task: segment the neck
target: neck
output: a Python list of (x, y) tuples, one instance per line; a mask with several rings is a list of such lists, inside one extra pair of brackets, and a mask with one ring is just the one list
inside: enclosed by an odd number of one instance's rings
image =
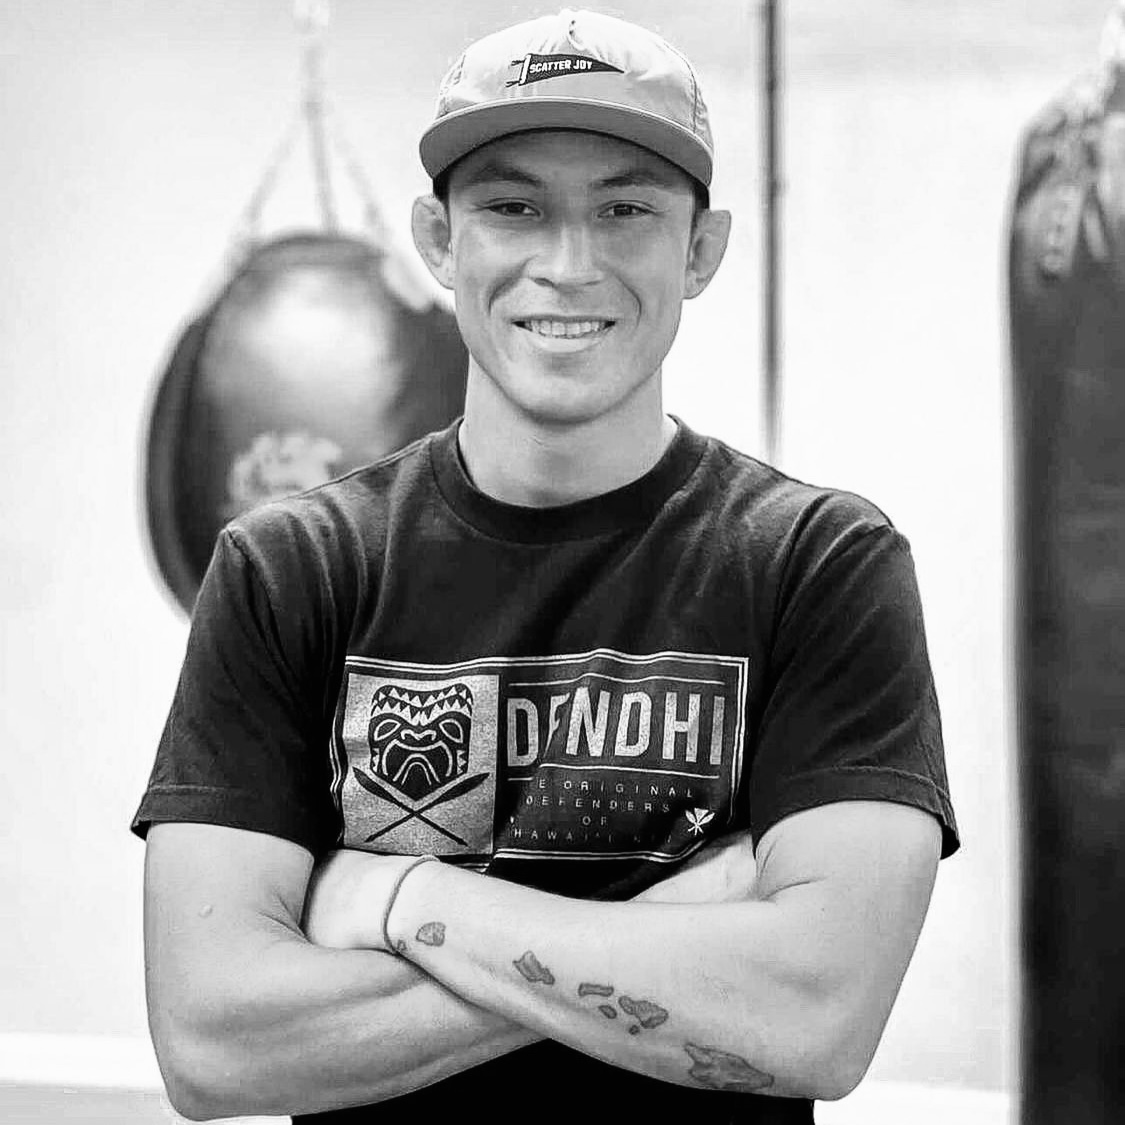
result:
[(554, 507), (604, 494), (640, 478), (657, 463), (677, 431), (676, 422), (663, 412), (659, 372), (633, 395), (610, 412), (589, 420), (555, 421), (532, 418), (501, 393), (481, 370), (470, 360), (465, 412), (458, 436), (461, 454), (474, 485), (488, 496), (510, 504), (534, 507)]

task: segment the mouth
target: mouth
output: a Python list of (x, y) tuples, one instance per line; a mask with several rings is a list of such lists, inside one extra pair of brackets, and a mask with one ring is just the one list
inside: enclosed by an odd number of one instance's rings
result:
[(515, 320), (516, 326), (533, 335), (545, 339), (571, 341), (593, 341), (603, 337), (614, 327), (615, 320), (596, 318), (559, 318), (537, 317)]

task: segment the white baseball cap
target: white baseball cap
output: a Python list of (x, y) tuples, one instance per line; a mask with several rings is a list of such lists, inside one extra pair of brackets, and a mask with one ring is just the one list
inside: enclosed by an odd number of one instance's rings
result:
[(420, 156), (427, 173), (434, 179), (467, 153), (491, 141), (510, 134), (535, 129), (577, 129), (605, 134), (638, 144), (664, 157), (708, 188), (712, 176), (713, 146), (707, 110), (693, 69), (687, 59), (659, 36), (634, 24), (591, 11), (565, 9), (559, 13), (518, 24), (485, 37), (468, 47), (442, 80), (434, 121), (421, 137)]

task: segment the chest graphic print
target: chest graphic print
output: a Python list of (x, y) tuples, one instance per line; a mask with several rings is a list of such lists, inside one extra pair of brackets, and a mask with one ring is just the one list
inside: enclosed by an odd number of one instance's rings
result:
[(632, 858), (669, 861), (683, 858), (730, 822), (742, 768), (747, 660), (673, 652), (642, 656), (599, 650), (577, 655), (514, 659), (488, 658), (451, 665), (427, 665), (362, 658), (348, 659), (337, 708), (333, 746), (333, 792), (343, 820), (343, 846), (399, 854), (433, 853), (480, 866), (493, 857), (585, 859)]

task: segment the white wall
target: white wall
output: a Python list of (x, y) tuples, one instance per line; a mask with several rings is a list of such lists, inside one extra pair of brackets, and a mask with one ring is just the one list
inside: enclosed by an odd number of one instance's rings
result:
[[(4, 639), (0, 661), (0, 900), (11, 923), (0, 926), (0, 1035), (77, 1034), (129, 1038), (144, 1036), (140, 925), (141, 846), (125, 830), (146, 777), (181, 655), (187, 627), (153, 577), (141, 532), (139, 460), (152, 384), (177, 329), (216, 278), (231, 229), (295, 105), (296, 50), (287, 3), (277, 0), (0, 0), (0, 481), (0, 606)], [(1005, 631), (1007, 494), (1001, 258), (1017, 131), (1053, 92), (1092, 60), (1106, 4), (1094, 0), (880, 1), (859, 6), (790, 0), (786, 24), (786, 384), (782, 466), (797, 476), (862, 491), (886, 510), (914, 544), (944, 714), (950, 775), (966, 846), (942, 871), (930, 920), (873, 1072), (881, 1078), (1000, 1087), (1009, 1082), (1013, 1023), (1012, 740)], [(712, 105), (720, 152), (714, 202), (737, 212), (731, 255), (711, 291), (691, 306), (668, 369), (668, 405), (695, 425), (759, 453), (756, 22), (753, 4), (714, 0), (703, 19), (671, 0), (625, 0), (605, 9), (656, 25), (697, 61)], [(392, 222), (404, 224), (410, 197), (427, 186), (413, 154), (442, 70), (470, 37), (550, 6), (448, 0), (336, 1), (328, 69), (336, 98)], [(299, 213), (303, 196), (291, 190), (276, 222)], [(300, 160), (290, 172), (298, 188), (309, 182)]]

